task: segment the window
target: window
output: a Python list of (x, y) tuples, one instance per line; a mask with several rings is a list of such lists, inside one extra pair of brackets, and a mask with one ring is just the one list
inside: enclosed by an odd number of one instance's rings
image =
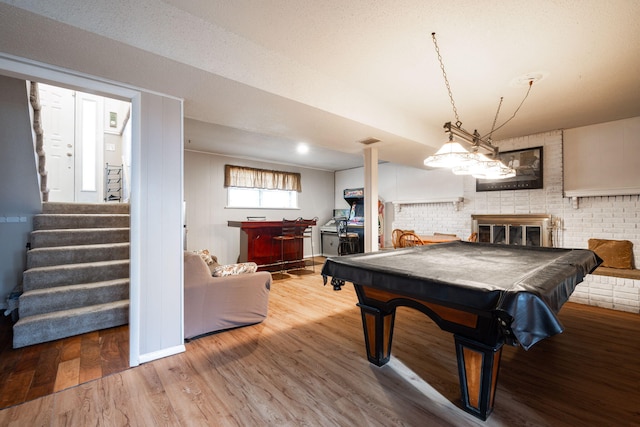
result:
[(251, 168), (239, 166), (225, 165), (225, 185), (228, 189), (228, 207), (257, 208), (298, 208), (297, 193), (301, 191), (301, 177), (299, 173), (267, 170)]
[(297, 192), (285, 190), (273, 190), (253, 188), (228, 187), (228, 207), (241, 208), (297, 208)]

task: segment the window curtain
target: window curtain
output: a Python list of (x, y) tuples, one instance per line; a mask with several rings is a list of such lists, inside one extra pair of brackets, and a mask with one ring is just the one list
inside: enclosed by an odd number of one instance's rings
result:
[(295, 173), (260, 169), (229, 165), (225, 165), (225, 187), (232, 187), (255, 188), (294, 191), (301, 192), (301, 177), (300, 173)]

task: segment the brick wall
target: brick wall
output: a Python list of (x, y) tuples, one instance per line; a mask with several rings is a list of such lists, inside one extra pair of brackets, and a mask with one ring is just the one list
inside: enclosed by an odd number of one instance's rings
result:
[[(430, 234), (434, 232), (454, 233), (466, 239), (471, 231), (471, 214), (530, 214), (544, 213), (552, 215), (556, 226), (553, 233), (554, 246), (570, 248), (587, 248), (589, 238), (601, 238), (633, 241), (635, 265), (640, 266), (640, 196), (584, 197), (575, 201), (562, 196), (562, 131), (554, 131), (499, 142), (501, 151), (543, 146), (543, 189), (475, 192), (475, 178), (464, 177), (464, 201), (457, 209), (450, 203), (420, 204), (405, 205), (394, 213), (393, 228), (414, 229), (419, 234)], [(571, 298), (574, 302), (631, 312), (640, 313), (640, 280), (593, 275), (589, 275), (577, 288)]]

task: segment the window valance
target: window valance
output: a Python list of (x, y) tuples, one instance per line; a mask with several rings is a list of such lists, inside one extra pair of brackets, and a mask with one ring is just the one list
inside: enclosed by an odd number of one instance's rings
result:
[(225, 179), (224, 183), (225, 187), (232, 187), (255, 188), (279, 190), (284, 190), (301, 192), (301, 177), (300, 173), (296, 173), (261, 169), (238, 166), (230, 165), (225, 165)]

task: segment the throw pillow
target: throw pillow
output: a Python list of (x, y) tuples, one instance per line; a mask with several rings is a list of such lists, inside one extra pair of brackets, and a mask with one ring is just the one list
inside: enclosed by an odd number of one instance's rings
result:
[(193, 252), (197, 254), (203, 259), (203, 260), (207, 265), (213, 274), (213, 270), (220, 265), (218, 262), (217, 258), (215, 255), (211, 255), (207, 249), (202, 249), (204, 250), (197, 250)]
[(624, 240), (592, 239), (588, 239), (588, 243), (589, 249), (595, 252), (603, 260), (602, 267), (607, 267), (623, 269), (633, 269), (633, 258), (632, 241)]
[(219, 266), (214, 269), (212, 275), (215, 277), (221, 277), (240, 274), (255, 273), (257, 270), (257, 264), (253, 262), (247, 262), (245, 263), (241, 263), (225, 265)]

